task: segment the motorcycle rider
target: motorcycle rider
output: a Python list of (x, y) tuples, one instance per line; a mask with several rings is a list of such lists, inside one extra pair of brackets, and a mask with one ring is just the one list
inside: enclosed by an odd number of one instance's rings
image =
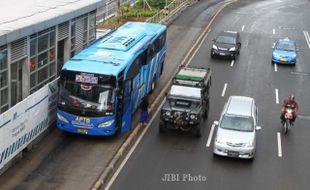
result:
[(291, 95), (287, 98), (289, 99), (284, 100), (281, 110), (281, 114), (280, 119), (281, 117), (281, 121), (283, 124), (285, 119), (284, 116), (287, 108), (291, 108), (293, 111), (293, 118), (291, 122), (292, 122), (292, 125), (295, 120), (297, 116), (298, 106), (297, 102), (295, 100), (295, 96), (293, 95)]

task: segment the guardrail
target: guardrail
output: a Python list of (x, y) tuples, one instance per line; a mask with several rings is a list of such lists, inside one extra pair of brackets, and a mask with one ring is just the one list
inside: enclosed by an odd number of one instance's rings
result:
[[(157, 23), (168, 24), (175, 16), (189, 5), (194, 3), (195, 2), (200, 1), (198, 0), (175, 0), (172, 2), (163, 9), (158, 12), (158, 13), (146, 20), (146, 22), (152, 22)], [(117, 9), (117, 0), (105, 0), (102, 7), (98, 9), (96, 17), (97, 23), (98, 24), (105, 21), (114, 16), (117, 15), (118, 10)], [(120, 0), (120, 5), (128, 4), (133, 5), (138, 1), (136, 0)]]
[(172, 2), (163, 9), (157, 13), (157, 14), (150, 18), (146, 20), (146, 22), (150, 22), (161, 23), (166, 24), (170, 22), (171, 18), (175, 16), (189, 5), (197, 1), (198, 0), (175, 0)]
[[(97, 10), (96, 19), (96, 23), (98, 24), (106, 20), (117, 15), (118, 9), (117, 10), (118, 4), (117, 6), (118, 0), (104, 0), (103, 1), (102, 7)], [(128, 4), (132, 5), (131, 6), (135, 4), (138, 0), (119, 0), (120, 1), (120, 5)]]

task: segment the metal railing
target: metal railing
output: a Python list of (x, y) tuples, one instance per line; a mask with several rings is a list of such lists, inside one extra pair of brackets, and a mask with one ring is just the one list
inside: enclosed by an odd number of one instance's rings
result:
[[(189, 5), (197, 1), (198, 0), (175, 0), (172, 2), (163, 9), (161, 10), (156, 14), (154, 16), (147, 19), (146, 22), (150, 22), (167, 24), (171, 19), (173, 17), (179, 12), (181, 11)], [(118, 10), (117, 9), (117, 0), (107, 0), (103, 1), (103, 6), (97, 10), (97, 17), (96, 15), (97, 20), (97, 24), (98, 24), (116, 15), (117, 15)], [(127, 4), (133, 5), (139, 0), (120, 0), (120, 5)]]
[(161, 10), (156, 14), (152, 17), (146, 20), (146, 22), (150, 22), (167, 24), (171, 18), (179, 12), (181, 11), (189, 5), (197, 1), (198, 0), (175, 0), (172, 2), (163, 9)]

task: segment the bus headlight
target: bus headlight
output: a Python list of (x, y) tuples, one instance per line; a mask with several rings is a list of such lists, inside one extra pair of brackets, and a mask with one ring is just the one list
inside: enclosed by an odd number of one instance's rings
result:
[(69, 123), (67, 119), (58, 113), (57, 114), (57, 118), (62, 121), (66, 123)]
[(107, 121), (102, 123), (98, 125), (98, 128), (102, 128), (110, 126), (114, 121), (115, 120), (109, 120), (111, 121)]

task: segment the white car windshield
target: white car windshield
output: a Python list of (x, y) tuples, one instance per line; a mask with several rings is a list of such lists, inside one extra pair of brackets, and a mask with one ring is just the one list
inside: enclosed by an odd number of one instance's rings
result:
[(250, 132), (254, 130), (254, 123), (252, 118), (250, 117), (240, 117), (233, 115), (224, 115), (221, 122), (220, 127), (224, 129), (225, 129)]
[(191, 98), (200, 99), (201, 97), (201, 89), (199, 88), (184, 86), (177, 85), (173, 85), (171, 86), (170, 95), (175, 96), (187, 97)]

